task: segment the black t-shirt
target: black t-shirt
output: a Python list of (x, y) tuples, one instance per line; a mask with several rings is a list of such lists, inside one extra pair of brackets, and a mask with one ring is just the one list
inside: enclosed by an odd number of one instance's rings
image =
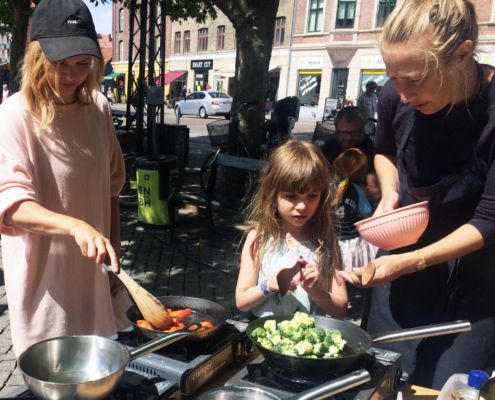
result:
[(339, 218), (340, 227), (339, 232), (339, 240), (348, 240), (359, 236), (359, 233), (354, 225), (354, 223), (359, 221), (362, 218), (359, 214), (358, 208), (360, 199), (359, 200), (359, 195), (352, 182), (349, 182), (345, 192), (344, 193), (341, 201), (338, 207), (337, 214)]
[(479, 230), (486, 241), (495, 240), (495, 175), (494, 150), (495, 120), (495, 83), (493, 79), (489, 86), (478, 96), (467, 104), (462, 102), (450, 109), (450, 106), (432, 115), (423, 115), (411, 106), (400, 102), (400, 98), (391, 81), (387, 81), (380, 94), (378, 109), (378, 124), (374, 146), (377, 154), (396, 156), (398, 146), (405, 132), (406, 121), (412, 116), (414, 120), (414, 126), (404, 151), (406, 171), (414, 186), (428, 186), (457, 170), (471, 160), (475, 151), (483, 167), (486, 178), (484, 190), (473, 217), (469, 222)]
[[(337, 141), (335, 136), (333, 135), (325, 144), (321, 149), (323, 153), (331, 165), (332, 165), (336, 158), (344, 151), (340, 145)], [(368, 173), (374, 172), (374, 167), (373, 160), (375, 153), (373, 143), (369, 137), (365, 136), (364, 140), (355, 147), (359, 149), (367, 156), (368, 160)]]

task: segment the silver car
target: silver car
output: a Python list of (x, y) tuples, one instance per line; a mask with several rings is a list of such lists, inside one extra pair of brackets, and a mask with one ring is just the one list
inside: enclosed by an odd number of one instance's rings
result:
[(175, 106), (175, 114), (179, 116), (189, 114), (194, 115), (198, 115), (202, 118), (208, 118), (209, 115), (223, 115), (226, 119), (230, 118), (230, 114), (232, 102), (232, 97), (224, 93), (215, 91), (198, 91), (193, 92), (184, 99), (177, 102)]

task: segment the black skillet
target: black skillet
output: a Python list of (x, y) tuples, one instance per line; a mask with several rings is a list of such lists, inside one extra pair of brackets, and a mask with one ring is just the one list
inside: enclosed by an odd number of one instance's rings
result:
[(313, 376), (317, 373), (323, 375), (338, 374), (349, 370), (368, 350), (373, 345), (378, 343), (402, 341), (469, 331), (472, 327), (468, 321), (461, 321), (395, 331), (378, 335), (372, 338), (367, 332), (353, 323), (322, 316), (314, 316), (316, 325), (326, 330), (339, 330), (347, 342), (343, 356), (336, 358), (312, 358), (287, 355), (265, 348), (256, 342), (252, 335), (253, 330), (264, 325), (265, 321), (273, 319), (279, 322), (292, 319), (293, 315), (274, 315), (259, 318), (250, 323), (246, 329), (247, 335), (253, 341), (268, 363), (284, 370), (296, 372), (301, 375)]
[[(202, 331), (194, 332), (193, 334), (185, 336), (183, 340), (188, 342), (197, 341), (205, 341), (219, 333), (227, 318), (227, 310), (221, 305), (212, 301), (199, 298), (182, 296), (165, 296), (157, 298), (165, 307), (174, 310), (186, 309), (189, 308), (193, 310), (193, 314), (189, 316), (180, 319), (186, 326), (206, 320), (213, 323), (213, 328)], [(134, 305), (127, 310), (127, 316), (136, 329), (140, 331), (147, 338), (151, 339), (171, 334), (166, 332), (145, 328), (137, 325), (136, 321), (143, 318), (137, 307)]]

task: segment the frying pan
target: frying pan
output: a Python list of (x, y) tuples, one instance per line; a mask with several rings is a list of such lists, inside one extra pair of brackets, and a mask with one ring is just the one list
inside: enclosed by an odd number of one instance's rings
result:
[[(227, 319), (227, 310), (219, 304), (208, 300), (198, 298), (182, 296), (164, 296), (157, 299), (168, 308), (175, 310), (190, 308), (193, 310), (193, 314), (187, 317), (181, 318), (185, 325), (196, 323), (206, 320), (212, 321), (214, 327), (200, 332), (196, 332), (183, 338), (186, 342), (204, 341), (209, 339), (221, 331), (220, 329)], [(135, 327), (147, 338), (152, 339), (169, 335), (169, 333), (161, 331), (145, 328), (137, 325), (136, 321), (143, 318), (138, 308), (134, 305), (127, 310), (127, 317)]]
[(310, 358), (287, 355), (265, 348), (257, 343), (252, 336), (253, 330), (264, 325), (265, 321), (272, 320), (279, 322), (292, 319), (293, 315), (273, 315), (256, 319), (248, 325), (246, 329), (247, 335), (254, 343), (269, 364), (282, 369), (295, 372), (300, 375), (313, 376), (317, 373), (322, 375), (337, 374), (349, 370), (352, 365), (357, 362), (359, 358), (365, 354), (371, 346), (378, 343), (402, 341), (469, 331), (472, 327), (468, 321), (461, 321), (420, 327), (390, 332), (372, 337), (365, 331), (353, 323), (322, 316), (314, 316), (316, 326), (327, 330), (339, 330), (347, 343), (342, 356), (338, 358)]
[(190, 334), (187, 330), (176, 332), (146, 343), (129, 351), (124, 345), (110, 339), (98, 336), (63, 336), (49, 339), (32, 345), (20, 355), (18, 364), (26, 383), (36, 398), (57, 400), (76, 399), (99, 399), (106, 398), (118, 384), (129, 361), (166, 346)]
[[(310, 400), (328, 398), (342, 392), (370, 381), (371, 379), (370, 374), (365, 370), (361, 369), (352, 373), (337, 378), (318, 386), (305, 391), (294, 396), (289, 397), (287, 400)], [(198, 400), (281, 400), (281, 398), (264, 389), (250, 387), (230, 386), (224, 386), (224, 387), (213, 389), (206, 392), (199, 396)]]

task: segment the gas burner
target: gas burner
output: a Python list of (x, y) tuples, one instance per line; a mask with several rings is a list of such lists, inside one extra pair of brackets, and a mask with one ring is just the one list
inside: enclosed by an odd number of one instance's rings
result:
[[(246, 335), (240, 332), (233, 326), (226, 323), (217, 336), (204, 343), (189, 343), (180, 346), (178, 342), (165, 351), (150, 353), (129, 362), (122, 380), (119, 385), (109, 398), (109, 400), (154, 400), (175, 398), (178, 391), (184, 396), (193, 395), (198, 389), (226, 367), (235, 361), (244, 359), (249, 347), (249, 342)], [(130, 348), (135, 347), (147, 341), (142, 336), (133, 331), (119, 334), (118, 341)], [(19, 398), (30, 399), (34, 398), (26, 385), (25, 385), (9, 393), (9, 398)]]
[[(119, 384), (112, 394), (106, 400), (156, 400), (169, 398), (169, 393), (175, 391), (174, 385), (170, 384), (166, 390), (164, 388), (157, 379), (149, 379), (142, 375), (131, 371), (125, 371)], [(10, 398), (35, 399), (34, 395), (29, 390), (25, 385), (8, 394)]]
[[(254, 387), (267, 390), (283, 399), (290, 397), (296, 394), (335, 378), (335, 375), (310, 377), (298, 375), (290, 371), (268, 365), (261, 355), (228, 381), (226, 385)], [(338, 395), (337, 399), (353, 399), (366, 400), (371, 398), (376, 399), (392, 399), (396, 397), (398, 386), (398, 379), (401, 373), (400, 368), (400, 354), (393, 352), (372, 348), (352, 369), (364, 368), (371, 374), (371, 382)]]

